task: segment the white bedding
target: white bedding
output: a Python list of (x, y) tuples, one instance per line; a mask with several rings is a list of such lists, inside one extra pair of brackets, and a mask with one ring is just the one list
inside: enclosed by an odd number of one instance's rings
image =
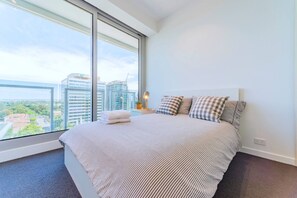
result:
[(126, 123), (110, 125), (104, 125), (97, 122), (90, 123), (77, 126), (63, 134), (59, 139), (67, 144), (85, 169), (91, 180), (99, 196), (103, 198), (108, 197), (133, 197), (137, 198), (144, 197), (193, 197), (204, 198), (213, 196), (224, 173), (227, 169), (230, 162), (240, 147), (239, 136), (232, 125), (225, 122), (217, 123), (190, 118), (186, 115), (171, 116), (156, 114), (149, 114), (136, 117), (132, 117), (130, 123)]

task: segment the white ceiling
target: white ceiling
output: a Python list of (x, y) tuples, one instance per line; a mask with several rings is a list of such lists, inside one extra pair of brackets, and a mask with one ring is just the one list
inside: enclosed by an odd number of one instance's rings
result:
[(151, 17), (157, 22), (171, 15), (179, 9), (185, 6), (190, 2), (196, 0), (109, 0), (113, 3), (117, 4), (121, 4), (125, 3), (127, 5), (124, 5), (138, 10), (140, 12), (147, 16)]

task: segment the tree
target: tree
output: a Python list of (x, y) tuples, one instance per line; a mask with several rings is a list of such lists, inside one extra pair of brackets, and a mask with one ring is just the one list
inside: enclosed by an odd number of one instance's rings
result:
[(30, 117), (30, 122), (32, 123), (36, 123), (36, 117)]
[(6, 115), (5, 111), (0, 111), (0, 121), (4, 121), (4, 119)]
[(55, 115), (54, 120), (55, 131), (56, 130), (62, 130), (63, 128), (63, 124), (62, 126), (63, 122), (63, 119), (61, 115)]
[(41, 103), (31, 103), (26, 105), (26, 107), (27, 107), (34, 112), (39, 115), (49, 116), (50, 112), (49, 109), (49, 105), (45, 103), (39, 102)]
[(39, 126), (34, 123), (31, 123), (18, 132), (18, 136), (33, 135), (38, 134), (44, 132), (42, 127)]
[(6, 109), (6, 104), (4, 102), (0, 102), (0, 111), (2, 111)]
[(7, 115), (13, 114), (12, 110), (8, 109), (5, 109), (4, 111), (7, 117)]
[(23, 104), (17, 104), (12, 106), (11, 105), (10, 110), (11, 110), (13, 114), (26, 114), (33, 115), (37, 113), (31, 110), (31, 109), (27, 107)]

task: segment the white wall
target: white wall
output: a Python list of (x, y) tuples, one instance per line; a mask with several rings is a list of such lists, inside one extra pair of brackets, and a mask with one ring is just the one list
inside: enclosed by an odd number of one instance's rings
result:
[[(247, 107), (242, 120), (241, 135), (245, 151), (258, 155), (287, 163), (294, 163), (295, 149), (294, 114), (294, 0), (203, 0), (195, 2), (161, 22), (159, 33), (148, 39), (147, 48), (147, 90), (151, 92), (150, 105), (156, 107), (164, 91), (172, 90), (220, 88), (243, 88), (243, 99), (247, 102)], [(263, 138), (267, 140), (267, 146), (260, 146), (253, 143), (253, 137)]]

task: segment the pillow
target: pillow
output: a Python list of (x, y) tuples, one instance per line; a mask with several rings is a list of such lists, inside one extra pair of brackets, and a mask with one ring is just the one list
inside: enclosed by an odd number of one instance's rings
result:
[(156, 111), (156, 113), (161, 114), (172, 115), (176, 115), (180, 106), (181, 102), (183, 98), (183, 96), (166, 96), (162, 98), (161, 103), (159, 107)]
[(246, 102), (240, 101), (228, 101), (225, 103), (225, 107), (221, 117), (221, 120), (228, 122), (234, 126), (237, 131), (239, 130), (240, 122), (241, 113), (242, 113), (245, 108), (246, 104)]
[(189, 117), (194, 118), (206, 120), (220, 123), (220, 118), (223, 112), (226, 100), (229, 98), (227, 97), (218, 97), (206, 96), (202, 96), (200, 97), (193, 97), (193, 101), (196, 101), (193, 104), (189, 114)]
[(187, 114), (188, 116), (192, 102), (192, 98), (183, 98), (183, 99), (180, 105), (178, 112), (178, 114)]

